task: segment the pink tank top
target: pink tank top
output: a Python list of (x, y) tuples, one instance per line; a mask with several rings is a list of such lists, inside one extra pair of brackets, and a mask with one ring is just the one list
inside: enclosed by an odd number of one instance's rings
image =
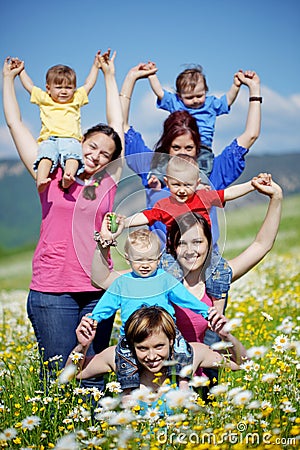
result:
[(99, 230), (101, 226), (103, 217), (106, 213), (112, 210), (117, 186), (109, 174), (105, 174), (100, 184), (96, 189), (96, 200), (86, 200), (82, 194), (84, 186), (79, 180), (74, 182), (70, 188), (68, 193), (64, 193), (58, 186), (58, 182), (61, 178), (61, 168), (54, 173), (48, 189), (40, 195), (42, 211), (42, 219), (39, 240), (33, 256), (31, 289), (42, 292), (50, 292), (57, 293), (98, 291), (91, 284), (90, 280), (92, 260), (96, 244), (93, 238), (94, 230)]
[[(202, 317), (202, 316), (187, 308), (183, 308), (174, 304), (177, 328), (178, 328), (185, 339), (189, 342), (198, 342), (203, 343), (204, 337), (205, 332), (208, 326), (207, 324), (207, 320)], [(212, 306), (212, 302), (209, 296), (205, 292), (201, 300), (209, 306)], [(201, 368), (197, 368), (196, 375), (200, 376), (204, 374)]]

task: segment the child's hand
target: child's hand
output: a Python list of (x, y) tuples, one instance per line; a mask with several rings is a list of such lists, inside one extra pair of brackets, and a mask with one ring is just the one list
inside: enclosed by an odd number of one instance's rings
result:
[(97, 322), (95, 321), (90, 317), (86, 315), (82, 317), (81, 321), (76, 330), (76, 334), (78, 342), (82, 345), (85, 346), (89, 345), (93, 340), (96, 334)]
[(207, 184), (203, 183), (200, 181), (197, 186), (197, 190), (202, 190), (209, 191), (211, 190), (211, 186)]
[(158, 70), (155, 63), (153, 62), (149, 62), (147, 63), (141, 63), (136, 66), (130, 69), (129, 73), (137, 80), (138, 79), (146, 78), (150, 76), (150, 75), (154, 75), (157, 71)]
[(241, 84), (243, 84), (249, 86), (259, 85), (260, 84), (260, 80), (258, 74), (257, 76), (256, 72), (250, 70), (244, 71), (241, 70), (234, 75), (237, 76)]
[(116, 239), (122, 232), (124, 228), (124, 225), (125, 217), (119, 214), (116, 214), (116, 223), (118, 226), (117, 230), (114, 232), (111, 231), (111, 213), (107, 213), (104, 218), (102, 223), (101, 230), (101, 237), (105, 240), (109, 240)]
[(235, 86), (239, 88), (242, 84), (242, 83), (239, 77), (240, 72), (244, 73), (243, 72), (242, 70), (239, 70), (239, 72), (236, 72), (234, 75), (234, 77), (233, 82)]
[(260, 173), (257, 177), (253, 177), (252, 181), (256, 181), (258, 184), (263, 185), (270, 186), (271, 184), (272, 178), (271, 174), (267, 173)]
[[(225, 336), (224, 331), (222, 334), (222, 330), (224, 326), (228, 321), (228, 319), (222, 314), (217, 311), (216, 307), (211, 307), (210, 309), (209, 307), (208, 324), (208, 328), (220, 335)], [(227, 332), (226, 335), (228, 334)]]
[(260, 193), (268, 196), (274, 198), (282, 199), (282, 190), (280, 186), (271, 179), (270, 184), (260, 183), (257, 177), (254, 177), (251, 183), (254, 188)]
[(151, 174), (148, 180), (148, 187), (154, 190), (161, 190), (162, 186), (160, 181), (155, 175)]

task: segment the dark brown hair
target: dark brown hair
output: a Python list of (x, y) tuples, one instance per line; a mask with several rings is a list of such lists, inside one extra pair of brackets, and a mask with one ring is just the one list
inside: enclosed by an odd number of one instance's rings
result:
[[(96, 134), (101, 133), (106, 135), (114, 141), (115, 145), (115, 150), (112, 155), (111, 160), (112, 161), (116, 160), (120, 155), (122, 150), (122, 143), (120, 138), (117, 132), (113, 128), (108, 125), (100, 123), (92, 127), (85, 132), (83, 136), (83, 143), (87, 139)], [(84, 187), (83, 194), (84, 198), (91, 200), (96, 200), (96, 189), (100, 184), (102, 179), (105, 174), (105, 168), (94, 174), (93, 178), (94, 182), (90, 185)]]
[(155, 152), (164, 153), (168, 154), (170, 150), (172, 143), (176, 138), (190, 132), (193, 141), (196, 147), (196, 156), (198, 156), (200, 152), (201, 142), (200, 136), (197, 124), (195, 118), (190, 115), (187, 111), (177, 111), (170, 114), (164, 123), (163, 128), (163, 132), (159, 140), (155, 146)]
[(179, 74), (176, 79), (176, 91), (179, 96), (183, 90), (189, 92), (194, 90), (201, 79), (203, 81), (205, 89), (205, 93), (209, 91), (205, 76), (203, 73), (203, 68), (199, 65), (193, 66), (195, 67), (188, 68)]
[(205, 270), (209, 265), (210, 263), (212, 247), (212, 237), (211, 228), (207, 221), (204, 217), (197, 213), (191, 211), (183, 214), (177, 217), (173, 222), (169, 231), (167, 235), (167, 252), (171, 254), (176, 260), (176, 250), (179, 244), (181, 238), (183, 234), (195, 225), (199, 225), (202, 229), (208, 243), (208, 252), (205, 260), (203, 269)]
[(157, 306), (143, 306), (130, 315), (125, 324), (125, 336), (129, 346), (133, 351), (135, 343), (139, 343), (143, 341), (155, 332), (164, 332), (169, 340), (174, 342), (176, 333), (174, 320), (168, 312), (164, 308)]

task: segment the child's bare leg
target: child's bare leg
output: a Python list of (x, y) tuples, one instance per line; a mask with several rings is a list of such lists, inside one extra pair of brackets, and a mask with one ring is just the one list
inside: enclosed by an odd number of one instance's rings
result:
[(51, 182), (51, 178), (49, 178), (49, 174), (53, 163), (50, 159), (46, 158), (42, 158), (39, 162), (37, 170), (37, 177), (36, 182), (37, 188), (39, 193), (42, 193), (47, 187), (50, 183)]
[(68, 189), (75, 180), (75, 176), (77, 172), (79, 165), (79, 161), (76, 159), (67, 159), (65, 164), (65, 168), (64, 173), (62, 179), (62, 186), (64, 189)]

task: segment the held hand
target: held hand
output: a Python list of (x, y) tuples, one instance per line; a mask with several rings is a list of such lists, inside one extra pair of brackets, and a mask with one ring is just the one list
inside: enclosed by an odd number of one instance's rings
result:
[(136, 66), (130, 69), (129, 74), (130, 75), (136, 80), (149, 77), (149, 76), (153, 75), (157, 72), (158, 68), (157, 68), (155, 63), (153, 62), (149, 62), (147, 63), (140, 63)]
[(272, 178), (271, 174), (267, 173), (259, 173), (257, 177), (253, 177), (252, 182), (253, 180), (257, 181), (257, 183), (261, 185), (265, 185), (270, 186), (271, 184)]
[(110, 214), (112, 213), (107, 213), (104, 218), (101, 228), (101, 237), (105, 240), (113, 240), (117, 238), (122, 232), (124, 228), (125, 217), (119, 214), (116, 214), (116, 222), (118, 226), (117, 230), (114, 232), (111, 231), (111, 219)]
[(16, 58), (7, 57), (4, 62), (3, 71), (3, 76), (9, 76), (14, 78), (21, 73), (24, 68), (24, 62)]
[(254, 188), (260, 193), (269, 196), (269, 197), (274, 198), (282, 199), (282, 190), (280, 186), (271, 179), (270, 183), (269, 185), (260, 183), (258, 179), (254, 176), (251, 183)]
[(96, 321), (86, 315), (86, 316), (82, 317), (81, 321), (76, 330), (76, 334), (78, 342), (83, 346), (85, 346), (90, 345), (94, 338), (96, 333), (97, 323)]
[(260, 79), (256, 72), (250, 70), (244, 71), (241, 70), (235, 74), (239, 80), (241, 84), (243, 84), (249, 87), (259, 85), (260, 83)]

